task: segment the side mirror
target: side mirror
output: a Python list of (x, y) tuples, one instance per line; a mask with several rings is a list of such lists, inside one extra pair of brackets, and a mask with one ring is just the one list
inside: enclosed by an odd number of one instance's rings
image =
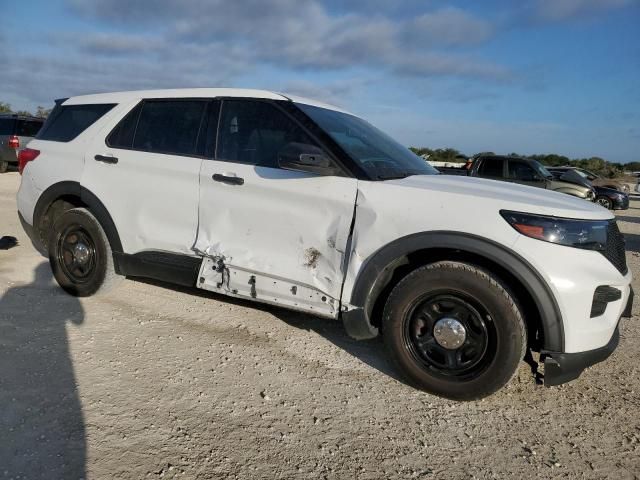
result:
[(316, 173), (329, 175), (334, 174), (336, 169), (333, 168), (331, 159), (319, 148), (313, 145), (301, 143), (293, 142), (286, 145), (278, 154), (278, 164), (280, 168), (291, 170)]

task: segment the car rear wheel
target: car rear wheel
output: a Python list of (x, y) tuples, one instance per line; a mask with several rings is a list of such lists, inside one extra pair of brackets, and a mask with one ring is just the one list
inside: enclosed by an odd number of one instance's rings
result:
[(524, 355), (527, 342), (525, 324), (516, 300), (500, 280), (490, 273), (472, 264), (450, 261), (442, 261), (418, 268), (400, 281), (392, 291), (385, 306), (382, 329), (384, 340), (392, 362), (409, 383), (430, 393), (456, 400), (472, 400), (488, 396), (507, 384), (514, 374)]
[(75, 208), (65, 212), (55, 221), (49, 243), (49, 260), (54, 276), (61, 287), (67, 292), (75, 296), (83, 297), (105, 292), (113, 288), (123, 277), (116, 274), (110, 244), (102, 227), (96, 218), (85, 208)]
[(612, 201), (607, 197), (603, 196), (598, 196), (596, 199), (596, 203), (597, 203), (605, 208), (610, 209), (614, 208), (613, 207)]
[(0, 173), (4, 173), (7, 172), (8, 168), (8, 164), (9, 165), (7, 161), (0, 161)]

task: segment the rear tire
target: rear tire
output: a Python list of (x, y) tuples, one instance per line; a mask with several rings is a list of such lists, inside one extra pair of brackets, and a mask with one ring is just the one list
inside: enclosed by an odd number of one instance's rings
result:
[(0, 173), (5, 173), (7, 172), (9, 163), (6, 161), (0, 161)]
[(609, 209), (609, 210), (613, 209), (613, 204), (611, 200), (607, 197), (602, 196), (598, 196), (597, 198), (596, 196), (596, 203), (597, 203), (605, 208)]
[(497, 277), (477, 266), (460, 262), (442, 261), (418, 268), (401, 280), (392, 291), (385, 306), (383, 320), (383, 338), (392, 362), (407, 381), (418, 388), (440, 396), (456, 400), (471, 400), (483, 398), (497, 391), (510, 381), (525, 353), (527, 342), (525, 321), (514, 297)]
[(114, 266), (113, 255), (108, 239), (101, 225), (89, 210), (82, 208), (76, 208), (64, 212), (54, 223), (48, 246), (50, 264), (55, 278), (60, 286), (71, 295), (82, 297), (105, 293), (115, 287), (123, 277), (116, 274)]

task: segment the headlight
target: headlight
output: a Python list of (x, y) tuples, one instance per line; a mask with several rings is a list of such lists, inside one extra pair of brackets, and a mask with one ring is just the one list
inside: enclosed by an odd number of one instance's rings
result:
[(562, 245), (591, 250), (604, 250), (606, 246), (608, 224), (609, 220), (581, 220), (531, 214), (504, 210), (500, 212), (504, 219), (518, 232), (528, 237)]

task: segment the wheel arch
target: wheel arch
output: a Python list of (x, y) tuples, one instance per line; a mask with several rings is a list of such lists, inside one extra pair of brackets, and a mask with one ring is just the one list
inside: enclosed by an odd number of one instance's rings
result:
[(106, 234), (113, 252), (122, 253), (122, 244), (116, 226), (107, 209), (97, 196), (87, 189), (81, 186), (79, 182), (69, 181), (63, 181), (50, 186), (41, 194), (35, 206), (33, 218), (33, 225), (36, 236), (41, 243), (41, 247), (45, 246), (46, 242), (44, 234), (52, 225), (57, 215), (70, 208), (84, 207), (91, 211), (103, 228)]
[(538, 348), (550, 351), (564, 351), (564, 334), (560, 310), (548, 284), (534, 268), (518, 254), (500, 244), (475, 235), (457, 232), (439, 231), (418, 233), (397, 239), (376, 252), (365, 262), (356, 279), (349, 304), (354, 308), (342, 314), (347, 332), (355, 338), (371, 338), (377, 335), (379, 326), (376, 321), (387, 295), (400, 278), (420, 265), (440, 260), (459, 260), (477, 264), (504, 279), (523, 305), (527, 317), (528, 329), (540, 329), (541, 337)]

